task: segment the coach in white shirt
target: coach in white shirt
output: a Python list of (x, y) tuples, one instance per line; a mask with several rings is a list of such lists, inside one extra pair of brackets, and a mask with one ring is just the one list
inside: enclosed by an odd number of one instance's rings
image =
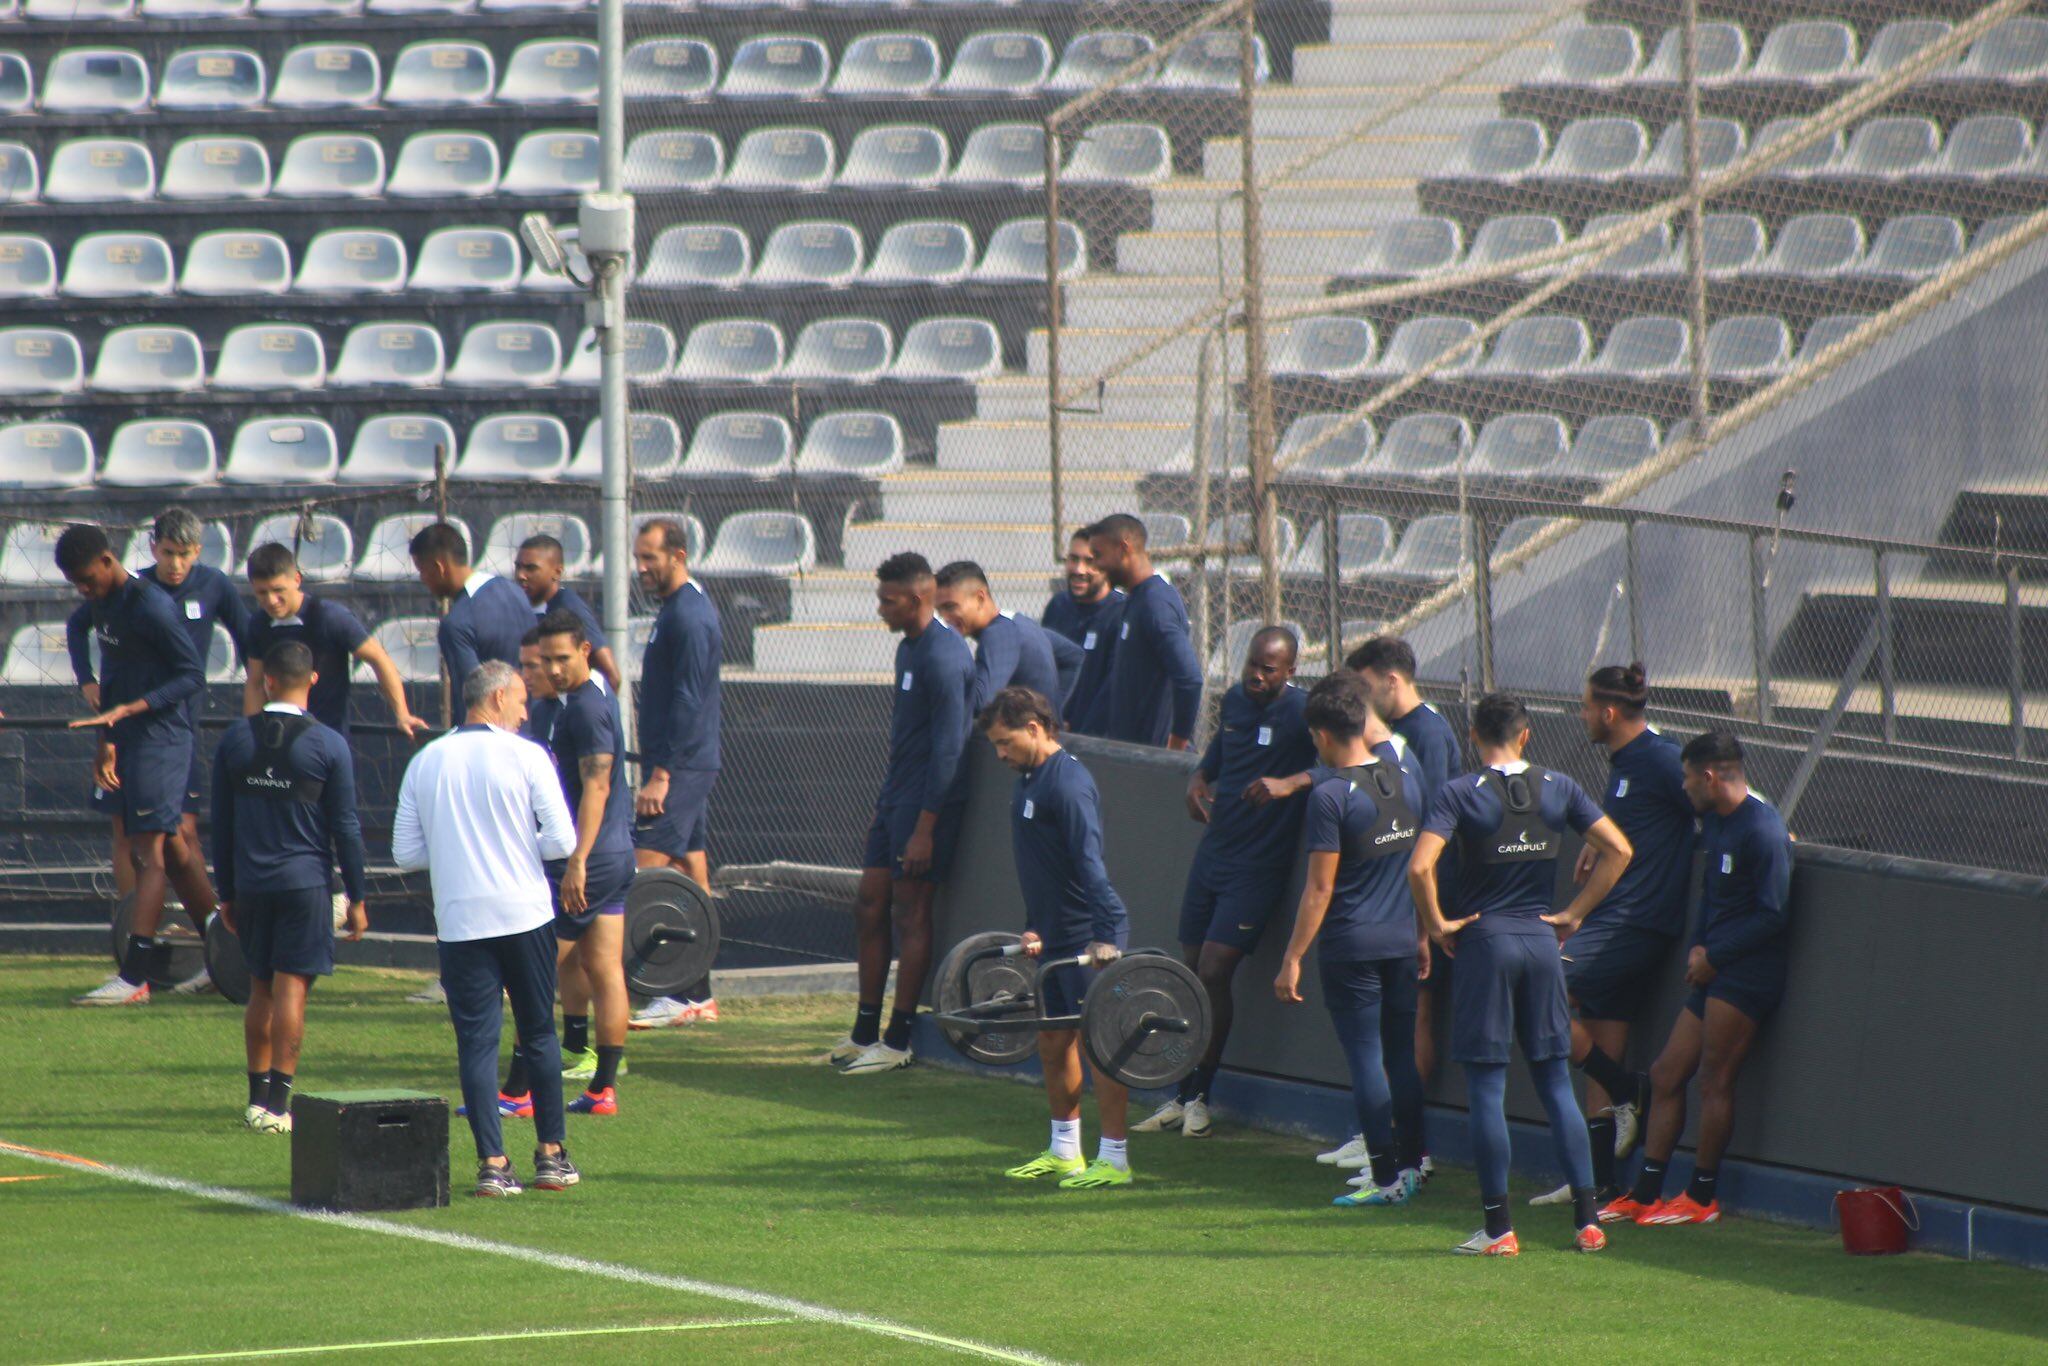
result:
[(486, 661), (463, 680), (465, 723), (415, 756), (401, 783), (393, 835), (393, 859), (401, 869), (430, 871), (442, 981), (457, 1040), (463, 1094), (481, 1165), (475, 1194), (511, 1195), (522, 1189), (504, 1153), (497, 1079), (502, 993), (510, 997), (521, 1054), (532, 1078), (532, 1113), (536, 1121), (535, 1188), (561, 1191), (580, 1179), (566, 1152), (559, 1041), (555, 1030), (556, 954), (551, 893), (542, 860), (564, 858), (575, 849), (575, 828), (558, 776), (542, 747), (516, 734), (526, 717), (526, 692), (518, 671), (503, 662)]

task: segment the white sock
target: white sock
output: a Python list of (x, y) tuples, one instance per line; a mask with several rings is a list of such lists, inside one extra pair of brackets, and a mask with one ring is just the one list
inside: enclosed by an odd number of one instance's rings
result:
[(1107, 1162), (1120, 1170), (1129, 1170), (1127, 1151), (1127, 1140), (1111, 1139), (1105, 1136), (1099, 1139), (1098, 1160)]
[(1050, 1150), (1054, 1156), (1063, 1159), (1079, 1158), (1081, 1148), (1081, 1120), (1077, 1117), (1068, 1120), (1055, 1119), (1051, 1120)]

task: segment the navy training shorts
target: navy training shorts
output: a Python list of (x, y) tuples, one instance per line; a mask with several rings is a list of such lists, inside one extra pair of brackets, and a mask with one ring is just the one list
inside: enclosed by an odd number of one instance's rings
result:
[(1260, 869), (1246, 870), (1223, 866), (1199, 847), (1189, 871), (1179, 917), (1178, 941), (1185, 946), (1216, 942), (1250, 955), (1257, 947), (1269, 923), (1276, 918), (1288, 890), (1289, 870)]
[(176, 832), (185, 811), (193, 762), (192, 743), (188, 736), (182, 743), (134, 743), (116, 746), (116, 773), (121, 786), (114, 795), (126, 833)]
[(676, 859), (707, 850), (708, 804), (719, 771), (686, 769), (671, 772), (669, 792), (661, 815), (640, 821), (633, 830), (636, 848), (650, 849)]
[(1570, 1020), (1563, 966), (1552, 927), (1532, 919), (1533, 930), (1501, 929), (1474, 940), (1468, 931), (1461, 933), (1452, 996), (1451, 1055), (1458, 1062), (1485, 1065), (1506, 1065), (1517, 1042), (1525, 1058), (1533, 1062), (1570, 1056)]
[[(862, 868), (887, 868), (895, 879), (907, 879), (902, 867), (903, 851), (914, 832), (922, 810), (914, 804), (878, 807), (865, 844)], [(931, 868), (916, 879), (936, 883), (944, 881), (958, 841), (964, 805), (952, 802), (940, 810), (934, 830)]]
[(232, 907), (237, 935), (252, 979), (267, 981), (277, 972), (308, 977), (331, 975), (334, 965), (333, 901), (331, 890), (323, 886), (272, 892), (245, 892), (233, 898)]
[(1646, 927), (1609, 921), (1584, 924), (1567, 939), (1562, 949), (1566, 982), (1581, 1019), (1604, 1021), (1634, 1021), (1663, 972), (1670, 966), (1674, 936)]
[(550, 861), (545, 868), (554, 897), (556, 914), (553, 924), (557, 939), (567, 941), (578, 940), (599, 915), (623, 916), (626, 896), (637, 870), (631, 851), (616, 851), (608, 854), (592, 854), (586, 869), (586, 910), (573, 916), (561, 911), (559, 884), (565, 861)]

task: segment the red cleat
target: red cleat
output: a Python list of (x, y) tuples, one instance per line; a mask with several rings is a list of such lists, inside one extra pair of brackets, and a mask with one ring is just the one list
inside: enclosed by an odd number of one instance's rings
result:
[(1601, 1223), (1640, 1222), (1640, 1217), (1654, 1207), (1637, 1201), (1632, 1195), (1623, 1195), (1602, 1207), (1597, 1214)]
[(615, 1088), (609, 1086), (598, 1092), (587, 1091), (570, 1101), (565, 1108), (568, 1113), (612, 1116), (618, 1113)]
[(1606, 1248), (1608, 1240), (1603, 1230), (1595, 1223), (1579, 1229), (1575, 1236), (1574, 1244), (1575, 1250), (1584, 1253), (1600, 1252)]
[(1711, 1224), (1719, 1221), (1720, 1213), (1717, 1200), (1702, 1206), (1685, 1193), (1676, 1197), (1661, 1201), (1650, 1209), (1636, 1216), (1636, 1222), (1641, 1225), (1672, 1225)]

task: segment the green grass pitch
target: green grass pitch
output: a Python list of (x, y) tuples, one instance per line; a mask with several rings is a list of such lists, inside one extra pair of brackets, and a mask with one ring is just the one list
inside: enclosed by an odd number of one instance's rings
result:
[[(884, 1335), (677, 1287), (675, 1278), (755, 1291), (1029, 1354), (1068, 1361), (1449, 1360), (1485, 1352), (1567, 1360), (2048, 1359), (2048, 1280), (2025, 1270), (1924, 1256), (1852, 1260), (1828, 1234), (1736, 1219), (1708, 1229), (1619, 1229), (1603, 1255), (1571, 1255), (1560, 1212), (1517, 1207), (1524, 1254), (1512, 1263), (1448, 1255), (1478, 1220), (1470, 1173), (1448, 1170), (1402, 1211), (1338, 1211), (1326, 1203), (1342, 1187), (1305, 1142), (1227, 1127), (1207, 1142), (1139, 1135), (1132, 1189), (1076, 1194), (1004, 1181), (1000, 1170), (1043, 1146), (1046, 1114), (1039, 1091), (926, 1066), (874, 1078), (839, 1078), (811, 1061), (844, 1029), (845, 1000), (729, 1000), (723, 1024), (633, 1036), (618, 1118), (571, 1118), (570, 1149), (587, 1177), (572, 1193), (480, 1202), (465, 1195), (474, 1161), (466, 1126), (454, 1122), (452, 1207), (374, 1218), (490, 1243), (428, 1242), (299, 1218), (0, 1154), (0, 1361), (233, 1360), (310, 1347), (351, 1348), (305, 1359), (540, 1362), (585, 1352), (616, 1360), (915, 1360), (958, 1354), (944, 1343)], [(218, 1001), (165, 998), (145, 1009), (85, 1012), (64, 1003), (105, 971), (100, 961), (0, 958), (0, 1030), (11, 1066), (0, 1107), (0, 1140), (275, 1199), (288, 1195), (289, 1141), (243, 1131), (239, 1013)], [(420, 979), (352, 969), (316, 991), (300, 1088), (309, 1091), (394, 1087), (455, 1094), (453, 1043), (444, 1013), (402, 1001)], [(632, 1267), (643, 1281), (514, 1259), (502, 1246)], [(529, 1138), (511, 1121), (508, 1146), (525, 1168)]]

